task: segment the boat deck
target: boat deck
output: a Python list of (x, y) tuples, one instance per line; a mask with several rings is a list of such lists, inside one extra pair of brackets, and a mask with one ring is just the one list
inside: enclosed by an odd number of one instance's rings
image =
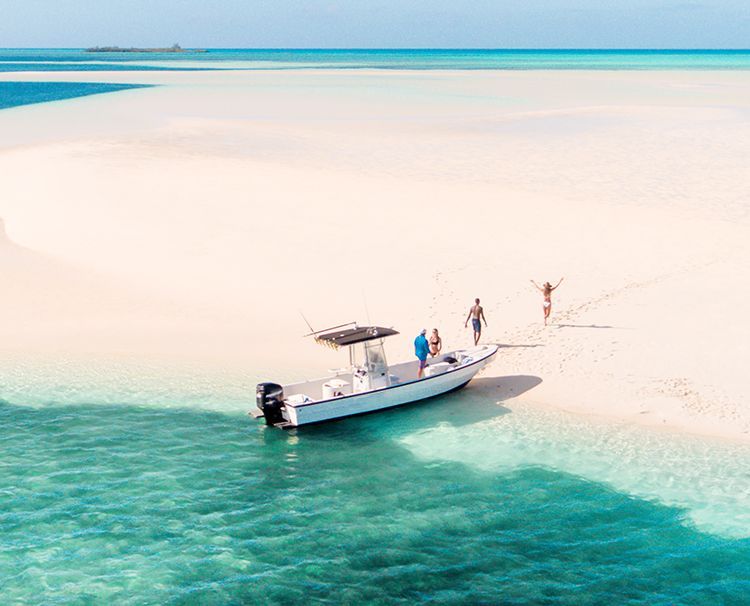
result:
[[(354, 378), (352, 372), (347, 372), (326, 377), (283, 386), (286, 405), (294, 407), (306, 405), (312, 402), (324, 401), (354, 394)], [(428, 377), (444, 373), (450, 370), (462, 367), (469, 363), (473, 360), (473, 356), (484, 351), (484, 347), (448, 352), (428, 360), (424, 376)], [(418, 360), (413, 360), (393, 365), (388, 368), (389, 382), (382, 378), (382, 385), (376, 386), (370, 389), (375, 390), (391, 386), (418, 381)], [(445, 359), (458, 360), (453, 363)]]

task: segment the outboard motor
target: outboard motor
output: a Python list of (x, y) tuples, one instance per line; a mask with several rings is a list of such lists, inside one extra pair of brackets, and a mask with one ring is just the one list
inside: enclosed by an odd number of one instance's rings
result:
[(284, 405), (284, 394), (282, 386), (274, 383), (267, 382), (258, 384), (256, 388), (256, 404), (258, 408), (263, 414), (267, 425), (274, 425), (285, 421), (282, 415), (282, 409)]

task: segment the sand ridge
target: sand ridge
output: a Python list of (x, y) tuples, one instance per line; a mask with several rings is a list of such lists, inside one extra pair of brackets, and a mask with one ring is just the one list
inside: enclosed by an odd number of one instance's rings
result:
[[(489, 324), (484, 338), (504, 345), (488, 376), (532, 375), (543, 381), (518, 399), (636, 422), (747, 439), (750, 421), (744, 370), (750, 322), (741, 316), (750, 251), (746, 238), (748, 175), (742, 159), (750, 154), (749, 86), (742, 74), (727, 72), (479, 72), (297, 72), (12, 74), (13, 79), (92, 79), (164, 85), (152, 88), (0, 112), (0, 167), (4, 183), (0, 209), (12, 240), (116, 283), (126, 306), (102, 305), (84, 289), (78, 302), (96, 322), (68, 330), (70, 347), (88, 352), (115, 347), (134, 355), (173, 355), (176, 349), (246, 367), (249, 375), (288, 367), (290, 356), (309, 376), (337, 363), (300, 336), (305, 330), (299, 309), (318, 327), (366, 317), (404, 332), (391, 347), (393, 360), (412, 356), (410, 341), (421, 327), (439, 326), (448, 346), (470, 342), (463, 320), (475, 295), (483, 298)], [(567, 278), (555, 295), (551, 326), (541, 327), (541, 297), (528, 280), (554, 280)], [(20, 351), (29, 345), (5, 325), (5, 349)], [(162, 331), (154, 318), (178, 318)]]

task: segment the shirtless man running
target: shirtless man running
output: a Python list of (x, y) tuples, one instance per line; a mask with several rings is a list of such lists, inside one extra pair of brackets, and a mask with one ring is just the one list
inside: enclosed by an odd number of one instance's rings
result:
[(486, 318), (485, 318), (482, 306), (480, 304), (480, 299), (476, 297), (474, 306), (472, 306), (465, 322), (465, 327), (467, 327), (469, 319), (471, 318), (474, 332), (474, 340), (475, 346), (477, 345), (480, 337), (482, 328), (481, 324), (481, 320), (484, 320), (485, 326), (487, 326)]
[(560, 285), (564, 278), (561, 278), (557, 284), (553, 287), (549, 282), (545, 282), (543, 286), (538, 285), (534, 280), (531, 280), (535, 287), (543, 293), (544, 299), (543, 305), (544, 319), (544, 323), (545, 327), (551, 312), (551, 292), (555, 290)]

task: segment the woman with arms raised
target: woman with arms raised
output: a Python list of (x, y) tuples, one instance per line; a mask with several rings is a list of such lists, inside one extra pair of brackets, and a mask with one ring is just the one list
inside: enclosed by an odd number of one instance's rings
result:
[(543, 303), (544, 321), (544, 325), (547, 326), (547, 321), (550, 315), (552, 303), (551, 302), (551, 293), (560, 285), (564, 278), (563, 276), (554, 287), (548, 282), (546, 282), (541, 286), (531, 279), (532, 284), (543, 294), (544, 299)]

